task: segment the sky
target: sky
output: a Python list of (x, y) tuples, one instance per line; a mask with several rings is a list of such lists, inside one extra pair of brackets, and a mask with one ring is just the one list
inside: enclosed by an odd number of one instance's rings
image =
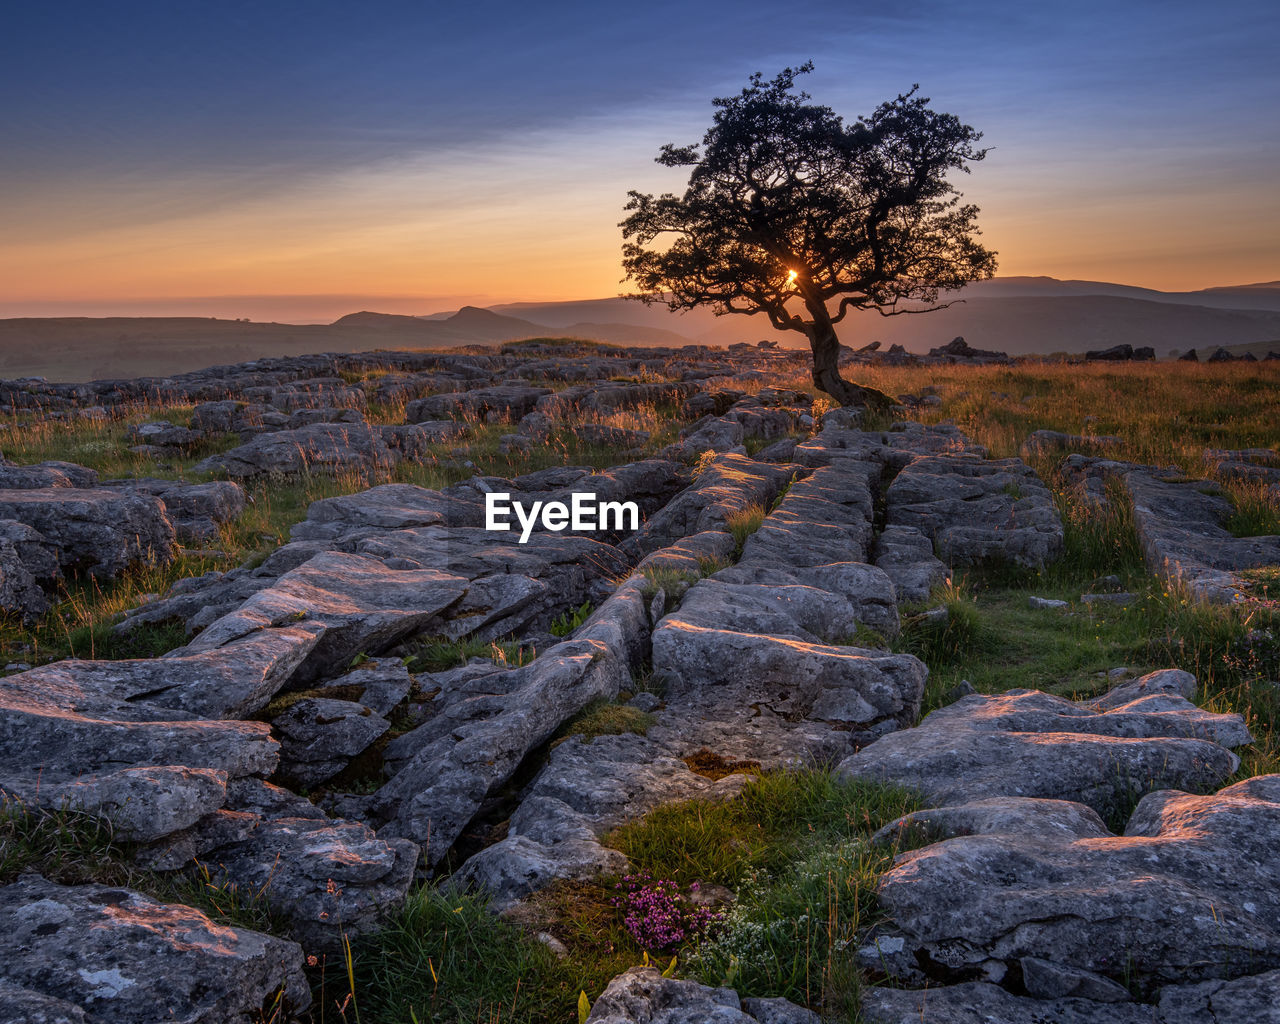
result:
[(713, 97), (738, 93), (750, 74), (815, 61), (804, 89), (850, 120), (917, 83), (933, 105), (982, 130), (989, 155), (955, 182), (980, 209), (984, 244), (1000, 252), (1000, 275), (1045, 275), (1177, 290), (1280, 280), (1280, 5), (1270, 2), (1035, 3), (694, 0), (642, 4), (287, 0), (27, 1), (7, 9), (0, 58), (0, 316), (205, 314), (300, 321), (326, 320), (360, 308), (420, 314), (470, 304), (604, 297), (622, 292), (619, 224), (628, 189), (681, 192), (688, 173), (653, 163), (661, 144), (696, 142), (711, 122)]

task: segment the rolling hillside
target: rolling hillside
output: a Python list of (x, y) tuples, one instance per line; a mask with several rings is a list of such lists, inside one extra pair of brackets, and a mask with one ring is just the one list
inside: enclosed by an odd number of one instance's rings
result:
[[(715, 317), (703, 310), (680, 314), (617, 297), (556, 303), (514, 303), (412, 316), (364, 311), (346, 315), (329, 324), (266, 323), (194, 317), (29, 318), (0, 320), (0, 379), (40, 376), (61, 381), (163, 375), (262, 357), (328, 351), (363, 351), (381, 348), (438, 348), (495, 343), (548, 334), (585, 337), (613, 343), (644, 346), (721, 345), (770, 338), (792, 348), (805, 345), (802, 335), (775, 333), (763, 317)], [(1153, 346), (1161, 356), (1177, 350), (1248, 346), (1262, 354), (1270, 347), (1280, 348), (1280, 282), (1173, 294), (1106, 283), (1023, 277), (997, 279), (970, 287), (947, 309), (920, 316), (881, 317), (873, 312), (858, 314), (841, 325), (841, 340), (855, 347), (876, 340), (921, 353), (961, 335), (976, 347), (1023, 354), (1083, 351), (1123, 343)]]

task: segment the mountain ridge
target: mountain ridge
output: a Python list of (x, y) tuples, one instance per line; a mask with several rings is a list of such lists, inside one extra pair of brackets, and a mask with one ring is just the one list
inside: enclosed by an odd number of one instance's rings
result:
[[(571, 336), (635, 346), (724, 345), (768, 339), (789, 347), (805, 347), (801, 333), (773, 331), (764, 317), (714, 316), (704, 309), (678, 314), (618, 296), (557, 302), (512, 302), (483, 307), (470, 306), (418, 316), (362, 309), (325, 324), (298, 324), (196, 317), (72, 317), (0, 319), (0, 378), (42, 376), (55, 380), (161, 376), (218, 364), (309, 352), (488, 345), (537, 336)], [(1280, 283), (1269, 282), (1174, 293), (1101, 282), (1066, 281), (1045, 277), (1009, 277), (976, 284), (955, 296), (949, 308), (921, 316), (881, 317), (870, 311), (854, 315), (840, 325), (841, 341), (856, 348), (873, 340), (921, 353), (961, 335), (976, 347), (1019, 355), (1072, 353), (1124, 343), (1153, 346), (1159, 354), (1237, 346), (1280, 345)]]

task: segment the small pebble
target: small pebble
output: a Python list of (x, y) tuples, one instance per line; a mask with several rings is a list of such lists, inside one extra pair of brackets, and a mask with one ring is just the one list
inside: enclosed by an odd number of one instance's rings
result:
[(661, 704), (661, 699), (656, 695), (649, 692), (642, 692), (637, 694), (628, 702), (628, 706), (635, 708), (645, 713), (654, 712)]
[(1034, 596), (1029, 596), (1029, 603), (1032, 608), (1043, 609), (1060, 609), (1069, 607), (1069, 602), (1055, 599), (1047, 599)]
[(962, 679), (958, 684), (950, 689), (947, 694), (949, 701), (954, 702), (966, 696), (977, 693), (976, 689), (970, 681), (966, 679)]
[(567, 947), (550, 933), (543, 931), (536, 934), (537, 940), (547, 947), (558, 959), (564, 959), (568, 957), (569, 953)]

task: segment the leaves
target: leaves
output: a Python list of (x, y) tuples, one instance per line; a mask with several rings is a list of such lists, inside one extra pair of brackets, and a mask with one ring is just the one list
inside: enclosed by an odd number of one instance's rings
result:
[(630, 193), (624, 222), (624, 268), (645, 301), (665, 303), (675, 311), (708, 304), (714, 313), (766, 314), (776, 328), (808, 332), (815, 323), (836, 324), (852, 309), (875, 308), (888, 315), (908, 311), (899, 302), (935, 304), (940, 293), (995, 273), (995, 255), (975, 242), (977, 207), (963, 204), (945, 175), (984, 158), (979, 133), (952, 115), (933, 111), (914, 88), (848, 125), (829, 107), (809, 103), (807, 94), (795, 91), (795, 78), (812, 70), (812, 62), (783, 71), (768, 83), (757, 72), (738, 96), (716, 99), (714, 120), (699, 146), (664, 145), (657, 160), (663, 165), (693, 167), (684, 196)]

